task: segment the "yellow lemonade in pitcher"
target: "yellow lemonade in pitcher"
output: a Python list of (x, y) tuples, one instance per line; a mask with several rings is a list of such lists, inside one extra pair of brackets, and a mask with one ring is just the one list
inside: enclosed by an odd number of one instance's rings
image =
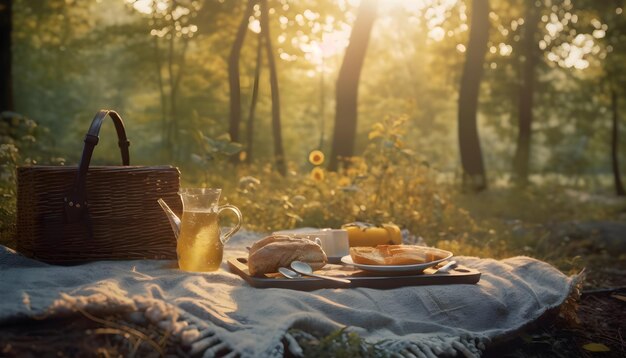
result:
[(184, 211), (181, 222), (181, 229), (177, 243), (177, 250), (179, 266), (182, 270), (195, 272), (212, 271), (217, 270), (221, 263), (223, 255), (223, 245), (220, 239), (220, 231), (218, 223), (218, 213), (214, 211)]

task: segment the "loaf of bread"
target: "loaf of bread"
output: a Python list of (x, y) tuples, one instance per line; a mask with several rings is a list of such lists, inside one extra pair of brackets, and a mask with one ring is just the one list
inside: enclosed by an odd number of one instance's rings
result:
[(350, 254), (354, 263), (372, 265), (401, 265), (418, 264), (433, 261), (438, 258), (433, 255), (427, 248), (421, 246), (411, 245), (379, 245), (375, 247), (354, 247), (350, 248)]
[(255, 242), (250, 248), (249, 253), (249, 255), (251, 255), (255, 252), (262, 247), (267, 245), (271, 243), (282, 242), (293, 242), (301, 240), (299, 239), (283, 235), (270, 235), (260, 240)]
[(256, 242), (250, 249), (248, 259), (248, 268), (251, 275), (256, 276), (267, 273), (277, 272), (278, 268), (283, 267), (289, 267), (291, 263), (296, 260), (306, 262), (315, 270), (322, 268), (327, 263), (327, 256), (319, 245), (307, 239), (276, 235), (272, 235)]

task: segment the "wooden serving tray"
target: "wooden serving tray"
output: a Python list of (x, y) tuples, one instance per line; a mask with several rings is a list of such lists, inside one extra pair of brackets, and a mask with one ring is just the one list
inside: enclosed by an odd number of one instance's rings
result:
[[(250, 276), (246, 257), (227, 260), (231, 272), (240, 276), (253, 287), (260, 288), (281, 288), (308, 291), (325, 288), (343, 288), (364, 287), (380, 289), (388, 289), (408, 286), (427, 285), (476, 284), (480, 279), (481, 273), (475, 269), (459, 266), (447, 273), (434, 273), (436, 269), (430, 268), (419, 274), (392, 274), (387, 272), (383, 274), (363, 271), (352, 266), (336, 265), (330, 264), (315, 272), (320, 274), (350, 279), (352, 283), (348, 284), (312, 277), (305, 277), (293, 279), (288, 279), (277, 273), (265, 275), (261, 277)], [(442, 262), (437, 266), (443, 266), (447, 262)]]

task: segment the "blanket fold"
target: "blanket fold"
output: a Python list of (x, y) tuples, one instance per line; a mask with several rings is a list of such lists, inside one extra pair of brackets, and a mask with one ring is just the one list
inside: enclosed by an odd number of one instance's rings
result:
[[(98, 262), (68, 267), (47, 265), (24, 257), (0, 245), (0, 325), (22, 318), (70, 314), (78, 308), (97, 315), (112, 312), (126, 312), (138, 325), (147, 320), (170, 332), (194, 353), (209, 357), (217, 353), (245, 357), (281, 357), (287, 348), (294, 355), (303, 354), (296, 341), (287, 331), (292, 327), (324, 335), (346, 327), (387, 350), (407, 357), (460, 356), (477, 357), (492, 340), (512, 333), (540, 317), (543, 313), (562, 304), (576, 283), (577, 277), (567, 277), (549, 264), (527, 257), (515, 257), (499, 261), (460, 256), (455, 258), (460, 264), (482, 271), (481, 281), (475, 285), (421, 286), (382, 290), (363, 288), (341, 289), (325, 289), (308, 292), (279, 289), (256, 289), (246, 284), (240, 277), (229, 272), (225, 263), (219, 271), (210, 273), (188, 273), (172, 268), (172, 263), (165, 261), (138, 261)], [(261, 237), (258, 233), (239, 232), (229, 243), (225, 254), (227, 258), (245, 256), (245, 247)]]

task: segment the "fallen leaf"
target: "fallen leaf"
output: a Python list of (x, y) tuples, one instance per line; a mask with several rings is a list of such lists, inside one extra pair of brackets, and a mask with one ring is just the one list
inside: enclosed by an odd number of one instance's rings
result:
[(609, 352), (610, 350), (610, 348), (603, 344), (599, 343), (590, 343), (583, 345), (583, 348), (588, 351), (593, 352)]
[(624, 302), (626, 302), (626, 296), (621, 295), (617, 294), (612, 294), (611, 297), (615, 298)]

